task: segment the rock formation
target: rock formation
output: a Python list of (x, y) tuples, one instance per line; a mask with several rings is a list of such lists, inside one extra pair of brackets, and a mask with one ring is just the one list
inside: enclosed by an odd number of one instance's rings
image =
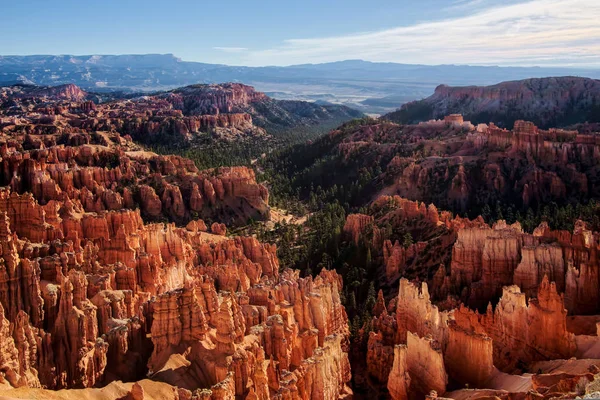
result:
[[(343, 279), (333, 271), (323, 271), (315, 278), (299, 278), (299, 271), (280, 271), (275, 245), (263, 244), (251, 237), (226, 238), (226, 224), (269, 217), (268, 190), (256, 182), (253, 170), (238, 166), (199, 171), (190, 160), (174, 156), (161, 156), (140, 150), (131, 140), (116, 133), (69, 133), (66, 137), (30, 134), (22, 144), (11, 127), (0, 152), (0, 268), (0, 325), (2, 381), (8, 387), (64, 389), (101, 387), (119, 380), (135, 382), (147, 375), (175, 390), (179, 398), (194, 399), (318, 397), (332, 400), (350, 395), (349, 333), (347, 317), (340, 299)], [(239, 99), (236, 93), (182, 104), (190, 112), (228, 112), (258, 98)], [(144, 398), (148, 389), (140, 381), (118, 396), (130, 399)], [(76, 91), (70, 88), (46, 96), (74, 98)], [(202, 216), (214, 221), (209, 232)], [(89, 113), (94, 107), (81, 107)]]
[[(5, 275), (0, 303), (2, 307), (3, 369), (6, 381), (13, 386), (60, 388), (93, 387), (118, 378), (139, 379), (146, 370), (142, 364), (146, 362), (155, 379), (186, 387), (184, 382), (171, 382), (164, 372), (176, 353), (187, 358), (189, 376), (196, 376), (192, 389), (203, 387), (211, 391), (212, 397), (258, 395), (262, 397), (293, 392), (310, 394), (325, 393), (325, 398), (336, 399), (349, 392), (350, 368), (347, 354), (349, 334), (346, 315), (339, 297), (342, 281), (335, 272), (323, 271), (317, 278), (299, 278), (298, 272), (286, 271), (280, 276), (274, 247), (261, 244), (253, 238), (228, 239), (206, 233), (202, 230), (177, 228), (172, 225), (142, 223), (139, 211), (105, 211), (99, 214), (80, 211), (42, 206), (31, 196), (4, 191), (0, 234)], [(29, 221), (20, 219), (28, 215), (36, 217)], [(20, 209), (32, 211), (14, 213)]]
[[(0, 162), (2, 171), (1, 184), (10, 187), (13, 192), (24, 194), (28, 192), (50, 212), (59, 213), (63, 202), (76, 212), (100, 212), (125, 208), (140, 208), (143, 216), (153, 221), (164, 218), (184, 224), (194, 217), (221, 217), (225, 222), (246, 221), (251, 217), (259, 220), (269, 217), (268, 192), (264, 186), (257, 184), (252, 170), (242, 167), (221, 168), (214, 170), (200, 171), (188, 160), (174, 156), (162, 156), (137, 151), (127, 152), (118, 147), (85, 145), (77, 147), (58, 146), (21, 153), (6, 149)], [(28, 218), (17, 209), (9, 212), (16, 218)], [(6, 191), (5, 200), (10, 196)]]
[(410, 383), (411, 385), (411, 378), (408, 372), (407, 361), (407, 349), (406, 345), (394, 345), (393, 365), (388, 378), (387, 388), (389, 392), (390, 396), (393, 400), (402, 400), (408, 398)]
[(600, 98), (600, 84), (598, 80), (575, 77), (548, 77), (506, 82), (484, 87), (471, 86), (463, 87), (450, 87), (442, 84), (436, 88), (434, 94), (423, 100), (405, 104), (399, 111), (388, 114), (386, 118), (403, 123), (407, 123), (434, 118), (442, 118), (452, 113), (458, 113), (473, 121), (482, 122), (481, 117), (487, 118), (492, 117), (503, 122), (511, 118), (522, 119), (531, 119), (542, 125), (570, 123), (569, 107), (576, 103), (577, 109), (591, 111)]
[[(535, 295), (545, 276), (556, 284), (558, 292), (565, 292), (565, 305), (571, 313), (585, 314), (599, 312), (596, 290), (599, 286), (598, 267), (598, 234), (590, 231), (581, 223), (577, 223), (573, 234), (563, 231), (551, 231), (546, 224), (542, 224), (531, 234), (524, 233), (518, 224), (507, 226), (504, 222), (499, 222), (491, 228), (484, 226), (471, 227), (459, 230), (453, 249), (449, 280), (450, 291), (460, 296), (462, 301), (484, 311), (488, 302), (500, 296), (502, 287), (515, 284), (529, 295)], [(583, 271), (585, 278), (580, 277)]]
[[(596, 132), (552, 128), (542, 129), (525, 120), (515, 120), (501, 128), (493, 123), (474, 125), (467, 121), (462, 124), (440, 120), (433, 120), (413, 125), (401, 125), (381, 119), (364, 121), (361, 125), (342, 126), (327, 137), (314, 143), (312, 149), (326, 156), (339, 157), (336, 168), (348, 169), (346, 176), (358, 176), (362, 168), (369, 168), (370, 173), (375, 173), (378, 190), (361, 193), (361, 206), (376, 200), (380, 194), (397, 195), (415, 201), (435, 204), (436, 208), (447, 210), (474, 218), (487, 209), (493, 213), (499, 203), (505, 214), (510, 206), (513, 216), (519, 211), (523, 217), (528, 209), (534, 210), (554, 202), (561, 205), (587, 202), (600, 196), (597, 183), (600, 158), (600, 139)], [(324, 172), (333, 181), (333, 173)], [(316, 164), (310, 168), (318, 169)]]
[[(509, 380), (535, 391), (534, 379), (542, 379), (543, 371), (531, 378), (519, 374), (532, 369), (540, 362), (558, 363), (578, 357), (600, 356), (596, 351), (585, 350), (597, 345), (597, 336), (576, 336), (568, 329), (567, 314), (598, 313), (597, 304), (593, 307), (588, 299), (595, 299), (598, 280), (594, 271), (598, 270), (597, 252), (599, 248), (598, 233), (592, 232), (579, 220), (573, 232), (551, 230), (545, 222), (531, 234), (525, 233), (519, 224), (508, 225), (500, 220), (492, 228), (479, 219), (473, 221), (434, 211), (415, 203), (384, 196), (371, 205), (368, 223), (368, 229), (354, 223), (348, 223), (347, 236), (370, 246), (382, 245), (383, 258), (380, 271), (390, 277), (389, 271), (417, 280), (424, 278), (427, 282), (417, 284), (400, 278), (398, 295), (387, 303), (381, 290), (375, 303), (366, 353), (366, 364), (371, 384), (379, 390), (386, 388), (393, 399), (405, 399), (416, 393), (426, 396), (432, 391), (441, 397), (451, 387), (468, 387), (513, 390)], [(420, 249), (376, 240), (385, 222), (404, 227), (412, 227), (415, 240), (434, 237), (436, 231), (441, 235), (437, 241), (429, 240), (427, 247), (446, 254), (437, 270), (429, 267), (427, 261), (418, 257)], [(563, 387), (558, 384), (550, 389), (541, 386), (535, 396), (544, 396), (554, 390), (567, 394), (575, 390), (570, 379)], [(377, 204), (387, 205), (383, 215)], [(491, 391), (480, 390), (476, 394), (483, 396)], [(548, 380), (559, 379), (559, 372), (551, 376)], [(426, 275), (421, 272), (425, 267), (431, 272)], [(581, 271), (586, 275), (585, 281), (580, 276)], [(587, 330), (595, 333), (595, 326)], [(415, 227), (428, 227), (421, 231)]]
[[(281, 129), (317, 125), (361, 116), (360, 112), (341, 106), (322, 106), (307, 102), (286, 102), (274, 100), (249, 86), (238, 83), (223, 83), (225, 84), (193, 85), (151, 95), (129, 98), (115, 94), (107, 96), (86, 93), (76, 86), (71, 84), (52, 87), (42, 87), (18, 85), (0, 89), (0, 132), (27, 135), (27, 147), (37, 147), (57, 138), (38, 137), (47, 134), (71, 136), (82, 144), (90, 140), (76, 134), (84, 132), (115, 132), (123, 136), (128, 135), (139, 142), (170, 145), (204, 138), (203, 133), (209, 133), (217, 141), (268, 140), (272, 138), (263, 128)], [(98, 101), (103, 97), (107, 97), (109, 101)], [(4, 108), (11, 111), (4, 114)]]
[(343, 295), (343, 277), (324, 268), (317, 276), (300, 277), (300, 271), (280, 268), (275, 245), (260, 243), (256, 238), (236, 236), (230, 225), (269, 218), (268, 191), (247, 167), (225, 167), (201, 171), (188, 159), (142, 151), (127, 135), (152, 140), (161, 135), (192, 136), (207, 124), (216, 129), (243, 130), (255, 105), (270, 100), (242, 84), (191, 87), (125, 102), (91, 103), (86, 94), (70, 86), (36, 91), (3, 89), (3, 103), (13, 101), (16, 108), (0, 115), (0, 381), (9, 396), (27, 391), (43, 397), (47, 389), (114, 390), (114, 398), (138, 400), (147, 397), (182, 399), (340, 399), (352, 397), (350, 358), (358, 355), (366, 383), (395, 399), (464, 395), (450, 391), (467, 386), (475, 397), (540, 398), (577, 393), (598, 374), (596, 360), (600, 360), (595, 314), (600, 312), (599, 234), (579, 220), (572, 232), (551, 230), (545, 222), (529, 234), (517, 223), (510, 225), (501, 220), (491, 227), (482, 220), (458, 217), (424, 201), (446, 202), (453, 210), (467, 210), (484, 191), (506, 199), (518, 196), (523, 205), (542, 204), (549, 199), (566, 199), (575, 188), (584, 196), (594, 197), (599, 143), (594, 135), (554, 129), (544, 130), (527, 121), (517, 121), (511, 131), (492, 126), (474, 126), (458, 115), (411, 127), (375, 122), (334, 131), (328, 137), (346, 163), (359, 152), (384, 167), (376, 179), (390, 184), (383, 193), (408, 194), (412, 200), (395, 195), (380, 197), (347, 219), (343, 231), (344, 245), (367, 248), (379, 291), (370, 322), (358, 327), (352, 346)]

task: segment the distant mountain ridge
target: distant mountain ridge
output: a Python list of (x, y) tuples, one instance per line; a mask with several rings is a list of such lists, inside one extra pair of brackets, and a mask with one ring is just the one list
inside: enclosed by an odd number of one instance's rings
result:
[[(365, 112), (382, 114), (394, 110), (404, 102), (421, 99), (432, 94), (436, 86), (442, 83), (453, 85), (488, 85), (503, 81), (539, 77), (573, 75), (600, 78), (600, 70), (556, 68), (441, 65), (434, 66), (391, 63), (376, 63), (359, 60), (351, 60), (320, 64), (307, 64), (282, 67), (247, 67), (184, 61), (171, 54), (147, 54), (143, 55), (92, 55), (84, 56), (62, 55), (0, 56), (0, 85), (23, 83), (42, 85), (54, 85), (73, 83), (88, 91), (137, 91), (150, 92), (160, 90), (168, 90), (197, 83), (239, 82), (249, 84), (261, 91), (275, 94), (277, 99), (315, 101), (321, 100), (350, 106)], [(398, 104), (391, 104), (387, 101), (364, 101), (370, 99), (383, 99), (391, 97), (399, 100)]]
[(388, 114), (383, 118), (400, 123), (412, 123), (441, 118), (449, 114), (462, 114), (466, 119), (476, 123), (494, 122), (510, 128), (516, 120), (523, 119), (532, 121), (541, 127), (564, 126), (586, 122), (600, 122), (600, 80), (568, 76), (568, 77), (535, 78), (526, 80), (505, 82), (496, 85), (481, 87), (477, 86), (455, 87), (444, 85), (438, 86), (433, 95), (425, 99), (405, 104), (397, 111)]

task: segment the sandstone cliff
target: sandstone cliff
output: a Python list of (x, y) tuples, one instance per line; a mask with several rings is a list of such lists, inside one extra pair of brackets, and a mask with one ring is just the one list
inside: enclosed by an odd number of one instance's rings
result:
[[(256, 182), (253, 170), (243, 167), (232, 167), (203, 171), (199, 171), (190, 160), (174, 156), (163, 156), (136, 151), (128, 152), (113, 143), (111, 147), (92, 145), (73, 147), (55, 146), (45, 149), (17, 152), (5, 148), (0, 165), (1, 171), (0, 184), (10, 187), (16, 193), (30, 192), (35, 200), (47, 207), (59, 209), (62, 201), (77, 212), (85, 211), (99, 213), (103, 211), (140, 208), (143, 216), (155, 221), (165, 219), (184, 224), (194, 217), (218, 218), (226, 222), (245, 222), (251, 217), (259, 220), (269, 217), (268, 190)], [(20, 218), (27, 218), (17, 211), (12, 212)]]
[(600, 98), (600, 82), (593, 79), (574, 77), (550, 77), (500, 83), (496, 85), (481, 87), (472, 86), (466, 87), (452, 87), (441, 85), (436, 88), (433, 95), (423, 100), (405, 104), (401, 109), (385, 116), (391, 120), (407, 123), (434, 118), (441, 118), (448, 114), (457, 113), (465, 115), (466, 119), (486, 123), (490, 121), (501, 122), (506, 121), (510, 124), (515, 119), (529, 119), (544, 126), (568, 125), (575, 115), (569, 108), (575, 105), (584, 121), (592, 111), (594, 106)]
[[(123, 210), (92, 213), (81, 210), (75, 212), (73, 203), (64, 212), (55, 199), (42, 207), (30, 194), (20, 195), (4, 191), (0, 230), (4, 275), (0, 297), (3, 345), (2, 360), (5, 379), (11, 386), (70, 388), (99, 386), (115, 379), (138, 379), (149, 370), (155, 378), (186, 389), (207, 388), (214, 399), (236, 396), (278, 397), (287, 393), (323, 394), (328, 399), (336, 399), (349, 393), (348, 331), (347, 318), (339, 297), (342, 281), (335, 272), (323, 271), (317, 278), (299, 278), (298, 273), (289, 270), (280, 275), (274, 246), (264, 245), (252, 238), (229, 239), (209, 234), (197, 229), (177, 228), (171, 224), (143, 224), (139, 211)], [(178, 354), (187, 359), (186, 380), (173, 382), (166, 371)]]

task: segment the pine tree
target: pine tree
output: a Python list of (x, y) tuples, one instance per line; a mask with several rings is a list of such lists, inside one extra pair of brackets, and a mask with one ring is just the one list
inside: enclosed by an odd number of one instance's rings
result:
[(536, 224), (536, 219), (533, 210), (529, 207), (526, 212), (525, 223), (525, 227), (526, 231), (531, 232), (532, 232)]
[(370, 314), (372, 311), (376, 303), (376, 293), (375, 289), (374, 282), (371, 282), (369, 286), (367, 297), (365, 304), (365, 312)]
[(496, 204), (496, 220), (503, 220), (504, 218), (502, 211), (502, 207), (500, 202), (498, 201)]
[(512, 207), (508, 207), (507, 213), (506, 217), (507, 223), (511, 224), (515, 222), (515, 219)]
[(403, 247), (407, 248), (411, 246), (414, 242), (413, 238), (410, 232), (406, 232), (403, 237)]
[(486, 203), (483, 208), (481, 214), (484, 220), (489, 223), (492, 217), (492, 212), (490, 207), (489, 204)]
[(352, 291), (347, 297), (347, 309), (350, 311), (355, 311), (356, 309), (356, 298), (354, 292)]

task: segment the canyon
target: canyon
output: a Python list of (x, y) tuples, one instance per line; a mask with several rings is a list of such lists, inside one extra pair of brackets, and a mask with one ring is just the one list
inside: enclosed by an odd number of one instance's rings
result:
[[(195, 218), (181, 228), (170, 222), (146, 223), (141, 216), (161, 215), (174, 221), (192, 209), (201, 213), (205, 204), (231, 212), (233, 204), (245, 203), (246, 209), (269, 214), (266, 189), (253, 182), (251, 171), (233, 169), (205, 178), (179, 157), (128, 158), (119, 145), (50, 146), (43, 149), (26, 150), (4, 147), (2, 159), (6, 187), (0, 192), (0, 242), (2, 246), (1, 286), (2, 389), (11, 397), (37, 390), (93, 388), (119, 380), (134, 382), (145, 377), (172, 387), (172, 398), (202, 399), (249, 398), (312, 398), (318, 392), (331, 399), (349, 396), (350, 369), (347, 354), (349, 332), (346, 315), (338, 294), (343, 280), (334, 271), (323, 271), (316, 277), (300, 278), (296, 271), (280, 270), (274, 247), (250, 237), (226, 237), (223, 224), (214, 223), (209, 234), (205, 222)], [(150, 186), (140, 185), (139, 206), (134, 208), (125, 187), (123, 196), (116, 189), (118, 182), (134, 180), (151, 172), (162, 179), (174, 176), (182, 181), (164, 182), (165, 190), (160, 198)], [(143, 398), (143, 381), (128, 390), (114, 389), (125, 398)], [(97, 165), (105, 152), (123, 157), (111, 168)], [(183, 202), (179, 187), (186, 180), (193, 189)]]
[[(501, 398), (573, 398), (586, 393), (586, 386), (598, 378), (600, 358), (597, 331), (598, 311), (600, 233), (591, 231), (579, 220), (572, 231), (552, 231), (543, 223), (532, 234), (524, 233), (519, 223), (511, 225), (499, 220), (492, 228), (480, 219), (470, 220), (437, 211), (436, 207), (397, 197), (381, 197), (370, 206), (367, 214), (349, 215), (343, 232), (349, 239), (357, 240), (370, 247), (374, 258), (381, 260), (380, 270), (384, 280), (373, 311), (369, 330), (363, 330), (367, 363), (365, 368), (354, 368), (354, 373), (368, 374), (367, 384), (373, 392), (386, 393), (394, 399), (429, 398), (487, 398), (491, 395)], [(391, 221), (395, 227), (403, 224), (416, 240), (409, 246), (385, 238), (383, 226)], [(585, 321), (591, 322), (582, 329), (574, 328)]]
[(498, 82), (536, 77), (576, 75), (599, 79), (600, 75), (597, 69), (589, 68), (479, 66), (467, 65), (425, 65), (373, 62), (358, 60), (349, 60), (318, 64), (254, 67), (203, 63), (190, 61), (172, 54), (124, 54), (120, 55), (100, 54), (78, 55), (66, 54), (62, 55), (0, 55), (0, 86), (18, 83), (41, 85), (55, 85), (74, 83), (87, 91), (107, 93), (122, 91), (146, 93), (154, 91), (167, 90), (196, 83), (245, 82), (277, 99), (317, 101), (346, 105), (366, 113), (384, 114), (393, 111), (405, 102), (421, 99), (431, 95), (440, 83), (456, 86), (473, 85), (490, 85)]
[[(167, 99), (141, 99), (137, 102), (95, 104), (74, 84), (56, 88), (12, 88), (3, 90), (0, 210), (0, 241), (2, 248), (0, 273), (1, 395), (16, 398), (81, 395), (96, 398), (150, 399), (315, 398), (337, 399), (351, 396), (348, 322), (339, 294), (344, 281), (333, 271), (322, 271), (318, 276), (301, 278), (298, 271), (280, 269), (275, 246), (259, 242), (253, 237), (227, 236), (227, 227), (270, 218), (269, 190), (257, 182), (254, 171), (247, 167), (223, 167), (200, 171), (191, 160), (171, 155), (158, 155), (139, 146), (132, 138), (151, 133), (151, 115), (169, 107), (180, 121), (194, 121), (194, 115), (230, 118), (238, 108), (267, 97), (239, 84), (221, 87), (196, 87), (165, 95)], [(134, 134), (129, 124), (135, 124), (143, 133)], [(156, 126), (164, 126), (166, 119), (159, 118)]]
[[(200, 169), (190, 158), (153, 151), (146, 146), (157, 141), (178, 140), (191, 145), (206, 127), (216, 140), (239, 141), (274, 136), (269, 115), (280, 113), (267, 96), (241, 84), (195, 85), (153, 95), (102, 102), (74, 85), (50, 88), (12, 86), (0, 92), (0, 398), (179, 399), (402, 399), (549, 399), (593, 395), (600, 380), (600, 233), (593, 218), (576, 214), (567, 229), (558, 229), (546, 220), (531, 228), (507, 219), (478, 215), (485, 204), (503, 201), (520, 211), (554, 202), (599, 199), (600, 142), (597, 134), (557, 128), (541, 129), (531, 122), (517, 120), (509, 131), (494, 124), (473, 124), (456, 114), (410, 126), (369, 118), (347, 123), (302, 148), (303, 168), (310, 178), (314, 153), (322, 181), (357, 177), (349, 192), (368, 195), (351, 197), (347, 215), (338, 197), (326, 205), (325, 196), (341, 196), (346, 190), (319, 186), (310, 201), (323, 208), (337, 207), (343, 225), (334, 238), (337, 253), (347, 255), (350, 265), (328, 256), (300, 271), (282, 264), (278, 246), (243, 228), (288, 225), (274, 219), (271, 205), (277, 185), (261, 163)], [(312, 222), (310, 216), (287, 232), (296, 248)], [(361, 302), (363, 276), (372, 279), (365, 302)], [(291, 125), (315, 122), (310, 114), (287, 121)]]
[[(584, 203), (599, 197), (600, 138), (597, 133), (583, 133), (573, 130), (551, 128), (544, 130), (527, 121), (516, 121), (512, 129), (500, 128), (493, 123), (475, 125), (460, 115), (452, 115), (440, 120), (432, 120), (413, 125), (402, 125), (379, 119), (365, 119), (355, 124), (343, 125), (303, 151), (309, 154), (320, 150), (320, 156), (298, 173), (306, 174), (304, 185), (308, 187), (313, 179), (324, 188), (341, 182), (347, 184), (366, 168), (371, 175), (373, 184), (350, 204), (360, 207), (382, 195), (393, 195), (434, 204), (439, 208), (475, 218), (500, 208), (505, 212), (526, 214), (529, 209), (536, 210), (553, 203), (560, 205), (577, 202)], [(325, 158), (331, 164), (323, 171), (316, 171)], [(333, 168), (347, 171), (346, 176), (333, 176)]]
[(50, 87), (19, 85), (0, 88), (0, 101), (2, 112), (0, 123), (3, 131), (15, 134), (39, 135), (105, 131), (118, 131), (122, 136), (129, 135), (138, 142), (168, 145), (202, 139), (204, 134), (209, 133), (218, 141), (269, 139), (277, 135), (281, 130), (302, 127), (312, 129), (323, 124), (333, 127), (345, 120), (361, 116), (361, 112), (342, 106), (325, 106), (299, 101), (282, 101), (274, 100), (250, 86), (236, 83), (193, 85), (165, 92), (152, 93), (145, 95), (126, 95), (89, 93), (72, 84)]

